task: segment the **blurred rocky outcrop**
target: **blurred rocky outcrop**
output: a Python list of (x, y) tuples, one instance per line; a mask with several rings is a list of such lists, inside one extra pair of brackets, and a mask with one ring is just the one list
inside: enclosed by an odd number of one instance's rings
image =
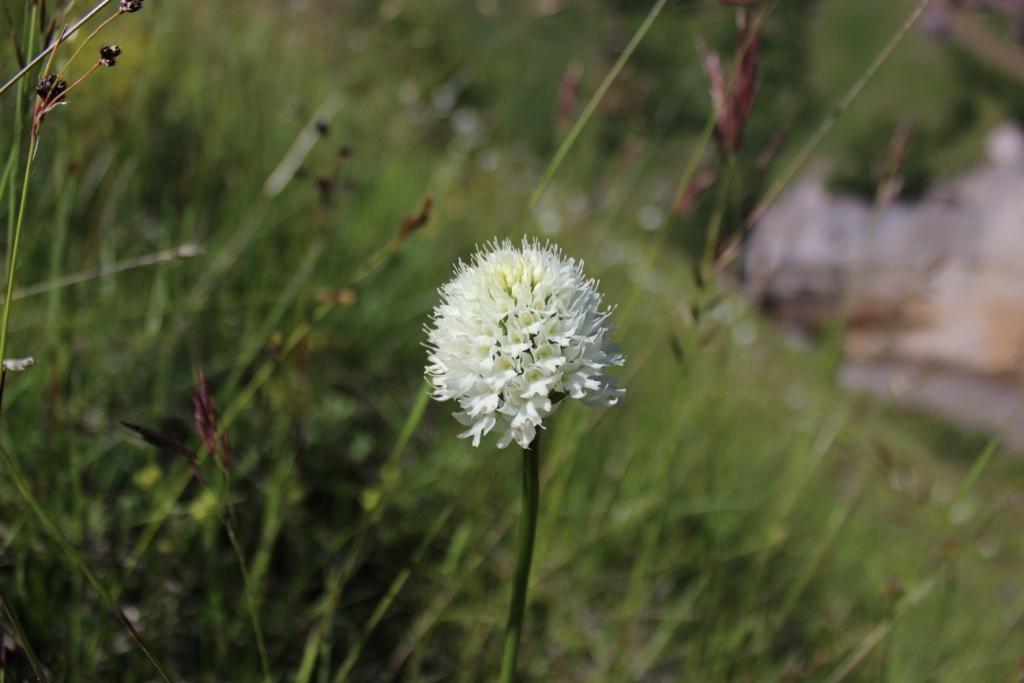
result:
[[(764, 216), (751, 238), (746, 256), (745, 285), (747, 294), (782, 323), (803, 334), (840, 315), (847, 320), (845, 380), (852, 385), (884, 392), (936, 411), (972, 427), (994, 428), (1005, 420), (1024, 384), (1024, 135), (1017, 127), (1005, 126), (991, 132), (987, 144), (990, 162), (942, 184), (914, 203), (897, 201), (881, 208), (863, 200), (832, 196), (825, 190), (822, 179), (813, 174), (799, 182)], [(1008, 438), (1013, 446), (1024, 449), (1024, 417), (1017, 417)]]

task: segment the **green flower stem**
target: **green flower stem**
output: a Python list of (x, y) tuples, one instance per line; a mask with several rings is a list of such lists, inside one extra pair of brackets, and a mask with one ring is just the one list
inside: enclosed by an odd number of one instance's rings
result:
[(539, 432), (531, 444), (531, 449), (524, 449), (523, 474), (523, 494), (519, 536), (519, 544), (508, 623), (506, 633), (500, 683), (511, 683), (513, 679), (525, 609), (525, 605), (535, 541), (539, 503), (539, 453), (540, 437)]

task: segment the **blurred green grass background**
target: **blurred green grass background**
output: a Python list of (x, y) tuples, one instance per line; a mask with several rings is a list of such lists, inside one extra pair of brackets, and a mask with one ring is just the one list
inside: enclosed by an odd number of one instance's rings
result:
[[(669, 2), (533, 211), (527, 199), (566, 131), (557, 100), (567, 69), (582, 68), (575, 116), (650, 9), (637, 2), (210, 2), (149, 0), (142, 12), (118, 19), (99, 38), (125, 48), (116, 68), (95, 73), (46, 119), (31, 186), (17, 285), (25, 287), (193, 242), (204, 254), (100, 276), (14, 302), (11, 356), (35, 356), (40, 366), (8, 378), (0, 440), (42, 503), (178, 681), (258, 681), (263, 677), (239, 565), (220, 516), (231, 513), (250, 576), (274, 681), (485, 681), (495, 677), (513, 562), (520, 462), (517, 453), (459, 441), (448, 404), (423, 405), (424, 326), (454, 263), (494, 237), (549, 236), (600, 280), (625, 352), (626, 405), (613, 411), (565, 405), (550, 425), (542, 464), (541, 523), (520, 666), (526, 679), (555, 681), (1019, 681), (1024, 607), (1019, 461), (1000, 455), (964, 495), (957, 496), (987, 440), (844, 393), (835, 383), (836, 349), (795, 350), (726, 283), (697, 283), (692, 272), (713, 206), (713, 190), (659, 232), (641, 226), (670, 212), (671, 193), (711, 109), (693, 38), (727, 53), (735, 46), (735, 9), (703, 2)], [(973, 58), (912, 31), (826, 138), (838, 188), (873, 194), (872, 167), (901, 121), (918, 126), (909, 165), (922, 185), (979, 157), (985, 126), (1019, 111), (999, 74), (980, 82)], [(745, 176), (740, 203), (755, 200), (908, 15), (914, 3), (853, 0), (790, 0), (776, 5), (761, 42), (761, 88), (740, 157), (750, 167), (781, 130), (782, 146), (766, 174)], [(37, 520), (8, 477), (0, 477), (0, 579), (52, 681), (156, 681), (154, 668)], [(190, 427), (196, 358), (201, 359), (221, 409), (237, 416), (229, 429), (237, 460), (230, 486), (200, 487), (183, 463), (140, 443), (118, 421), (146, 424), (198, 445)], [(304, 127), (319, 121), (325, 128), (296, 176), (274, 197), (263, 186)], [(428, 225), (391, 250), (400, 225), (429, 195), (434, 204)], [(14, 645), (0, 665), (9, 680), (33, 680), (23, 650)], [(0, 224), (11, 224), (21, 181), (9, 174), (0, 203)], [(0, 97), (2, 129), (14, 132), (14, 91)], [(24, 132), (2, 137), (2, 157), (28, 150)], [(7, 0), (12, 25), (22, 27), (31, 8)], [(2, 74), (17, 71), (12, 44), (3, 43)], [(311, 670), (301, 668), (306, 648), (318, 656)], [(292, 349), (288, 337), (309, 328)]]

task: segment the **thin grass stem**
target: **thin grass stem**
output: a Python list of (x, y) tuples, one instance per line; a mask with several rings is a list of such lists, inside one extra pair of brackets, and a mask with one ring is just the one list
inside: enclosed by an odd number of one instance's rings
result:
[(1024, 406), (1024, 390), (1018, 396), (1012, 408), (1003, 421), (998, 430), (991, 435), (959, 487), (953, 499), (949, 504), (946, 513), (942, 516), (934, 535), (936, 542), (946, 532), (952, 520), (954, 511), (964, 500), (982, 474), (987, 468), (1007, 432)]
[(408, 566), (400, 572), (392, 582), (387, 592), (364, 625), (362, 634), (350, 650), (335, 676), (331, 679), (331, 683), (344, 683), (348, 680), (348, 676), (358, 660), (366, 643), (396, 597), (422, 559), (433, 540), (443, 527), (453, 510), (452, 506), (447, 506), (440, 514), (434, 524), (424, 537)]
[[(20, 154), (26, 114), (26, 86), (20, 86), (16, 92), (16, 100), (14, 120), (14, 133), (8, 165), (5, 176), (9, 181), (8, 192), (9, 204), (8, 208), (7, 245), (12, 244), (15, 229), (17, 209), (17, 196), (15, 190), (15, 178), (16, 170), (20, 163)], [(35, 35), (33, 28), (38, 4), (33, 3), (26, 27), (27, 37), (27, 50), (31, 51)], [(10, 269), (10, 250), (8, 248), (5, 259), (5, 266)]]
[[(71, 56), (58, 75), (58, 79), (63, 77), (67, 70), (82, 51), (100, 31), (123, 13), (120, 9), (105, 20), (91, 32), (87, 38), (82, 43)], [(94, 66), (89, 73), (97, 67)], [(83, 79), (79, 79), (76, 83), (81, 81)], [(70, 91), (70, 86), (67, 91)]]
[(21, 201), (15, 225), (13, 240), (10, 244), (10, 249), (7, 260), (8, 264), (7, 285), (4, 308), (0, 330), (0, 360), (6, 358), (7, 342), (10, 312), (10, 306), (13, 294), (17, 257), (26, 208), (32, 168), (36, 150), (38, 146), (38, 140), (33, 138), (30, 144), (21, 196)]
[[(64, 97), (72, 90), (80, 84), (99, 67), (101, 66), (100, 62), (96, 62), (87, 72), (73, 83), (64, 91), (63, 96)], [(43, 113), (50, 111), (53, 107), (53, 103), (52, 105), (47, 106)]]
[(423, 417), (430, 395), (420, 390), (387, 462), (381, 468), (382, 487), (379, 498), (348, 550), (346, 562), (331, 578), (323, 612), (320, 620), (307, 639), (299, 669), (295, 679), (296, 683), (308, 683), (337, 605), (362, 553), (362, 548), (371, 530), (376, 527), (383, 515), (387, 500), (400, 481), (398, 464), (412, 436)]
[(46, 281), (16, 290), (12, 297), (13, 301), (60, 289), (101, 277), (140, 267), (197, 256), (203, 252), (202, 248), (192, 243), (186, 243), (177, 247), (163, 250), (149, 254), (120, 261), (106, 268), (95, 268), (61, 277), (55, 277)]
[(324, 250), (322, 240), (316, 239), (310, 245), (305, 256), (285, 288), (277, 298), (271, 311), (256, 334), (250, 335), (236, 358), (232, 371), (221, 387), (220, 394), (226, 398), (234, 395), (245, 372), (280, 322), (287, 310), (299, 297), (310, 277)]
[(720, 181), (714, 209), (710, 223), (706, 240), (703, 262), (703, 268), (707, 274), (713, 265), (721, 229), (732, 183), (737, 165), (735, 153), (729, 153), (723, 176)]
[(22, 625), (1, 584), (0, 587), (0, 602), (11, 623), (15, 630), (19, 643), (25, 652), (31, 667), (36, 677), (37, 681), (42, 682), (46, 681), (41, 665), (29, 641)]
[[(693, 150), (677, 185), (673, 198), (672, 207), (676, 206), (692, 180), (701, 159), (713, 133), (718, 114), (714, 110), (709, 116)], [(627, 301), (619, 320), (620, 329), (626, 330), (636, 307), (644, 291), (644, 285), (657, 257), (661, 252), (668, 233), (667, 226), (662, 226), (661, 234), (648, 253), (647, 258), (641, 271), (642, 276), (638, 278), (630, 297)]]
[(921, 584), (915, 592), (905, 598), (892, 617), (881, 622), (867, 634), (858, 646), (831, 676), (827, 679), (825, 683), (841, 683), (885, 637), (891, 630), (897, 620), (915, 607), (931, 593), (935, 586), (936, 581), (933, 577)]
[[(259, 654), (265, 683), (272, 683), (269, 660), (264, 641), (261, 623), (259, 617), (254, 589), (246, 566), (245, 557), (235, 534), (233, 520), (234, 515), (233, 506), (229, 503), (229, 518), (224, 518), (218, 510), (218, 516), (228, 535), (229, 539), (237, 557), (246, 595), (248, 608)], [(227, 498), (230, 500), (230, 489)]]
[(530, 573), (535, 542), (539, 505), (539, 467), (540, 433), (532, 441), (530, 449), (523, 449), (522, 502), (517, 559), (512, 588), (512, 594), (506, 631), (500, 678), (500, 683), (512, 683), (514, 674), (521, 636)]
[(576, 121), (545, 170), (537, 186), (529, 198), (528, 207), (532, 209), (537, 202), (590, 118), (614, 81), (652, 25), (666, 3), (666, 0), (658, 0), (634, 35), (625, 49), (601, 83)]

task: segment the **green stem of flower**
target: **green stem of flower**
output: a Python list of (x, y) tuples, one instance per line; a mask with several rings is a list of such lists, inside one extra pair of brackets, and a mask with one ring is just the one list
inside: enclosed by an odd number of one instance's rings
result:
[(508, 623), (506, 633), (500, 683), (511, 683), (513, 679), (524, 615), (526, 599), (535, 541), (539, 503), (539, 455), (540, 437), (539, 432), (531, 444), (531, 449), (524, 449), (523, 474), (523, 494), (519, 536), (519, 544)]

